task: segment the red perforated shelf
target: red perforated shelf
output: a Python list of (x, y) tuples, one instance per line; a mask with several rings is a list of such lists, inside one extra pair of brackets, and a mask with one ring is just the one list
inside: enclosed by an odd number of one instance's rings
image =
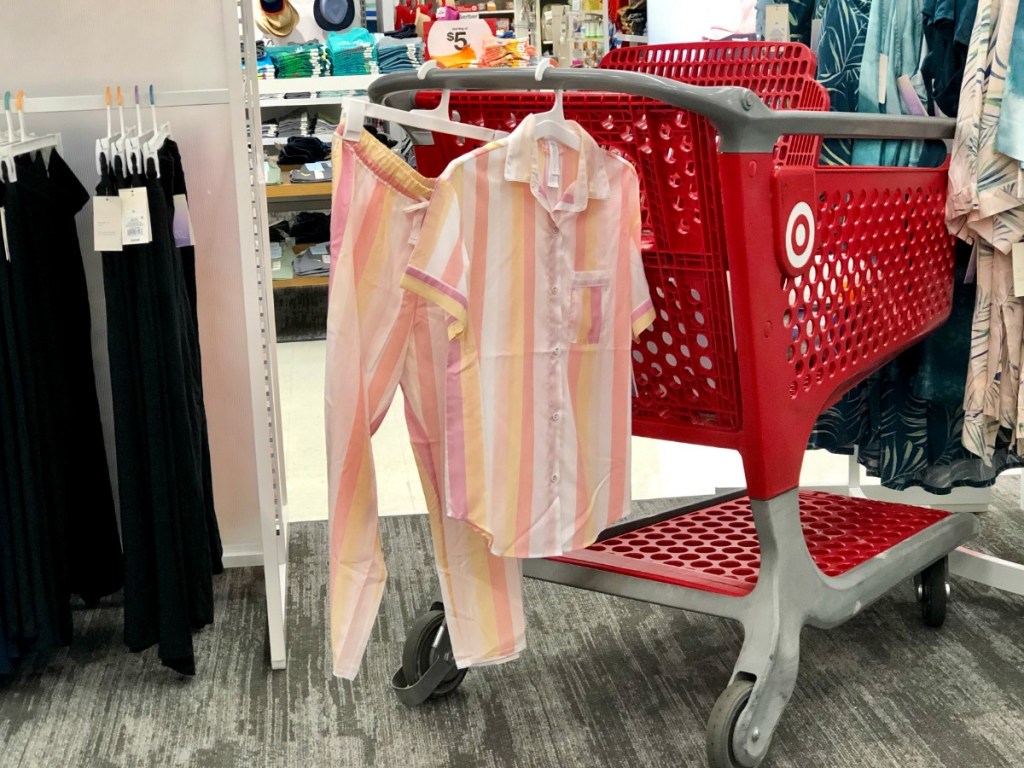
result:
[[(735, 597), (746, 595), (754, 588), (758, 577), (760, 554), (749, 498), (744, 497), (657, 523), (601, 541), (587, 549), (550, 559), (563, 562)], [(945, 511), (807, 491), (800, 493), (801, 522), (809, 552), (820, 570), (828, 576), (839, 576), (949, 516)]]

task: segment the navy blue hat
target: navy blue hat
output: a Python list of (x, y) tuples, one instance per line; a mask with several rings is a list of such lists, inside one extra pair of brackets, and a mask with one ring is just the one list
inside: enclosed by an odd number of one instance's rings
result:
[(261, 9), (265, 15), (275, 15), (280, 13), (284, 10), (285, 0), (260, 0)]
[(353, 22), (355, 11), (355, 0), (314, 0), (313, 12), (317, 25), (322, 29), (330, 31), (340, 31), (349, 27)]

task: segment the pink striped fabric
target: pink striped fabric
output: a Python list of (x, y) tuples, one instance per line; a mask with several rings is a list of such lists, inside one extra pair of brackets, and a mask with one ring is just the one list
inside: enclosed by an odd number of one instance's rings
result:
[(485, 541), (467, 526), (445, 517), (444, 479), (447, 474), (443, 440), (446, 362), (448, 357), (447, 316), (442, 310), (401, 289), (399, 280), (408, 262), (432, 183), (415, 172), (365, 131), (357, 143), (334, 137), (334, 178), (343, 180), (335, 190), (332, 214), (332, 268), (327, 335), (326, 414), (331, 529), (329, 594), (333, 673), (348, 680), (356, 676), (378, 611), (386, 575), (380, 544), (371, 436), (381, 422), (399, 385), (406, 399), (406, 419), (429, 514), (436, 566), (455, 658), (460, 667), (514, 659), (525, 645), (520, 562), (490, 555)]
[(528, 117), (511, 135), (454, 161), (437, 182), (402, 286), (442, 308), (448, 317), (446, 396), (446, 512), (451, 519), (464, 520), (484, 535), (493, 554), (506, 557), (546, 557), (589, 546), (601, 531), (630, 511), (629, 456), (631, 425), (631, 341), (655, 319), (641, 260), (639, 183), (631, 164), (601, 149), (575, 122), (570, 124), (582, 141), (579, 152), (534, 136), (534, 117)]

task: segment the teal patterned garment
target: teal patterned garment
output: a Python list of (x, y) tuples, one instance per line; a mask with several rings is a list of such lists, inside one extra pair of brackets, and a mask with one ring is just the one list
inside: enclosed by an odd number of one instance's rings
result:
[[(902, 98), (897, 81), (902, 75), (919, 84), (922, 95), (924, 89), (919, 70), (923, 37), (922, 0), (873, 0), (864, 42), (857, 110), (862, 113), (899, 115), (908, 113), (908, 107)], [(853, 165), (876, 166), (918, 166), (924, 142), (862, 140), (855, 143), (853, 155)]]
[[(822, 32), (818, 52), (818, 79), (829, 94), (831, 111), (856, 112), (859, 104), (861, 68), (872, 0), (825, 0), (821, 5)], [(852, 161), (854, 141), (850, 139), (828, 139), (823, 142), (821, 160), (822, 165), (850, 165)]]
[[(878, 477), (886, 487), (902, 490), (916, 485), (942, 495), (959, 486), (987, 487), (1002, 470), (1024, 465), (1021, 459), (1008, 451), (1009, 432), (999, 437), (989, 465), (964, 448), (962, 436), (964, 421), (963, 399), (966, 382), (966, 362), (970, 354), (970, 331), (975, 299), (975, 286), (964, 281), (971, 249), (958, 248), (953, 313), (943, 328), (859, 385), (818, 418), (808, 446), (848, 455), (857, 449), (859, 460), (870, 476)], [(879, 52), (899, 50), (901, 55), (890, 57), (885, 104), (892, 104), (896, 75), (894, 67), (908, 74), (916, 71), (921, 46), (895, 37), (904, 30), (912, 28), (916, 37), (923, 34), (920, 20), (894, 19), (892, 14), (920, 13), (919, 0), (875, 0), (874, 10), (871, 0), (827, 0), (822, 9), (822, 33), (818, 56), (818, 80), (828, 89), (832, 111), (858, 111), (864, 102), (878, 102)], [(888, 165), (911, 160), (910, 143), (831, 140), (824, 142), (821, 160), (822, 165), (851, 165), (856, 158), (871, 165)], [(930, 151), (920, 158), (921, 165), (933, 165), (936, 154)], [(875, 109), (859, 111), (889, 112), (879, 103)], [(898, 96), (894, 112), (903, 111)]]
[[(1001, 115), (997, 131), (996, 150), (1019, 161), (1024, 174), (1024, 13), (1018, 8), (1010, 50), (1016, 54), (1009, 57), (1005, 88), (1002, 99)], [(1024, 187), (1024, 179), (1018, 179), (1018, 186)]]

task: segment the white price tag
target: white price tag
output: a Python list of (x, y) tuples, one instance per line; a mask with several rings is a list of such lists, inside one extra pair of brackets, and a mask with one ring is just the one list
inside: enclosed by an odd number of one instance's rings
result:
[(147, 192), (146, 188), (132, 188), (119, 190), (119, 194), (122, 207), (122, 241), (124, 245), (144, 244), (152, 241), (152, 234)]
[(548, 142), (550, 148), (548, 174), (547, 175), (547, 185), (549, 188), (558, 189), (560, 184), (561, 164), (560, 150), (558, 144), (552, 140)]
[(282, 263), (279, 259), (278, 261), (274, 261), (272, 264), (272, 270), (273, 272), (280, 271), (282, 268)]
[(1012, 268), (1013, 274), (1014, 296), (1018, 298), (1024, 297), (1024, 242), (1019, 242), (1012, 245)]
[(879, 105), (885, 105), (887, 96), (887, 89), (889, 69), (889, 58), (887, 54), (879, 53), (878, 101)]
[(172, 227), (175, 243), (179, 247), (191, 246), (195, 244), (192, 224), (188, 207), (187, 199), (185, 194), (177, 194), (173, 196), (174, 216)]
[(789, 6), (783, 3), (765, 5), (765, 40), (769, 42), (790, 42), (790, 35)]
[(11, 255), (8, 240), (8, 235), (7, 228), (5, 207), (0, 206), (0, 232), (2, 235), (3, 246), (7, 261), (11, 262)]
[(93, 225), (94, 249), (99, 252), (119, 252), (123, 250), (122, 241), (122, 211), (121, 198), (117, 196), (98, 196), (93, 198)]

